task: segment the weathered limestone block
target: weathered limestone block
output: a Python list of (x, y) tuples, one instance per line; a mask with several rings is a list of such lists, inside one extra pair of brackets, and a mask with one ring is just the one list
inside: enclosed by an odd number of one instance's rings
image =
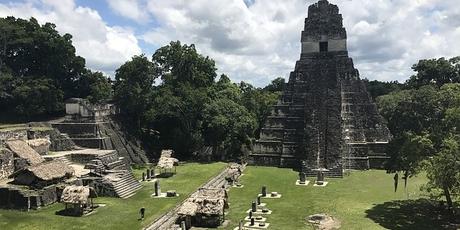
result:
[(26, 141), (29, 146), (41, 155), (46, 155), (48, 154), (51, 143), (49, 139), (45, 138), (41, 138), (39, 139), (34, 139), (28, 140)]
[(0, 130), (0, 146), (3, 146), (6, 142), (8, 140), (18, 140), (16, 139), (23, 140), (27, 140), (27, 128), (11, 128), (13, 129)]
[(8, 178), (14, 171), (14, 154), (9, 150), (5, 148), (0, 148), (0, 179)]

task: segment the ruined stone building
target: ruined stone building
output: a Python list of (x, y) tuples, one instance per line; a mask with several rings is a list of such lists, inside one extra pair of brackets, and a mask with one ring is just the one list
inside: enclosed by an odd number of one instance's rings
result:
[(62, 133), (68, 135), (73, 142), (77, 145), (84, 148), (91, 148), (107, 150), (117, 150), (118, 154), (124, 158), (128, 164), (141, 164), (150, 162), (144, 152), (135, 138), (127, 135), (113, 118), (116, 113), (116, 109), (114, 105), (110, 104), (92, 104), (87, 100), (79, 98), (71, 98), (66, 101), (66, 116), (64, 121), (52, 123), (52, 126)]
[(366, 169), (380, 166), (386, 158), (385, 145), (390, 140), (390, 134), (385, 122), (379, 114), (366, 89), (364, 82), (360, 79), (358, 70), (354, 68), (353, 61), (348, 55), (347, 44), (347, 35), (342, 23), (342, 17), (337, 6), (330, 3), (326, 0), (322, 0), (308, 7), (308, 16), (305, 20), (305, 27), (301, 34), (301, 52), (300, 59), (296, 63), (294, 71), (290, 73), (289, 80), (284, 89), (278, 104), (274, 105), (271, 113), (261, 131), (260, 139), (256, 143), (249, 160), (252, 164), (271, 165), (286, 167), (299, 167), (303, 161), (308, 175), (313, 174), (312, 169), (324, 168), (329, 169), (328, 176), (342, 177), (342, 168)]
[[(0, 129), (0, 208), (6, 208), (26, 210), (39, 208), (59, 201), (64, 188), (71, 185), (79, 186), (83, 185), (92, 189), (101, 196), (108, 196), (126, 198), (135, 194), (142, 186), (130, 170), (129, 164), (138, 162), (139, 158), (135, 158), (140, 151), (134, 152), (133, 144), (124, 138), (122, 132), (110, 129), (114, 136), (94, 136), (100, 134), (99, 126), (105, 127), (108, 122), (104, 119), (109, 114), (107, 106), (92, 106), (75, 99), (69, 108), (67, 119), (60, 123), (53, 123), (43, 122), (23, 124)], [(102, 149), (99, 145), (94, 148), (86, 148), (77, 144), (86, 143), (95, 143), (105, 138), (116, 147)], [(56, 125), (64, 132), (57, 131)], [(87, 140), (79, 142), (79, 138)], [(80, 206), (78, 208), (85, 208), (88, 206)]]

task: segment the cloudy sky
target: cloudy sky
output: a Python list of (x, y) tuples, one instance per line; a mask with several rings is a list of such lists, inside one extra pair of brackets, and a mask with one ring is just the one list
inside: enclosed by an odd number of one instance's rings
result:
[[(300, 35), (307, 12), (307, 5), (317, 1), (309, 0), (0, 0), (0, 17), (11, 16), (24, 18), (35, 17), (40, 23), (51, 22), (56, 24), (59, 32), (72, 34), (77, 53), (85, 58), (89, 68), (113, 75), (115, 69), (134, 55), (144, 53), (150, 56), (158, 48), (167, 44), (172, 40), (179, 40), (189, 44), (194, 43), (199, 51), (215, 60), (220, 73), (226, 73), (235, 81), (245, 81), (262, 87), (278, 76), (287, 77), (300, 55)], [(343, 16), (348, 35), (348, 47), (362, 78), (405, 81), (412, 73), (410, 66), (420, 59), (445, 56), (450, 57), (460, 55), (460, 5), (457, 0), (329, 0), (338, 5)]]

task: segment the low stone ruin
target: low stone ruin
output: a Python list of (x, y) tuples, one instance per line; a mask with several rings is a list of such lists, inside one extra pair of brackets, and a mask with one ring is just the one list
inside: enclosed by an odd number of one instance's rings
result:
[(64, 188), (61, 197), (60, 201), (65, 204), (65, 208), (62, 213), (63, 215), (81, 216), (91, 212), (94, 208), (93, 198), (97, 198), (97, 193), (92, 187), (71, 185)]
[(67, 135), (76, 145), (86, 148), (92, 148), (104, 150), (117, 150), (118, 154), (126, 160), (130, 164), (142, 164), (150, 162), (145, 153), (140, 146), (140, 142), (134, 137), (128, 135), (127, 132), (124, 132), (116, 119), (116, 108), (111, 104), (92, 104), (87, 100), (79, 98), (71, 98), (66, 101), (66, 115), (65, 120), (58, 122), (51, 123), (52, 127)]
[[(99, 195), (125, 198), (132, 195), (141, 188), (141, 184), (135, 179), (126, 160), (118, 155), (117, 150), (82, 149), (59, 132), (45, 124), (28, 124), (17, 128), (0, 130), (0, 207), (6, 208), (26, 210), (39, 208), (59, 201), (65, 187), (73, 185), (85, 185), (93, 188)], [(48, 154), (50, 150), (54, 150), (52, 154)]]
[(45, 138), (40, 138), (38, 139), (34, 139), (28, 140), (26, 141), (28, 145), (38, 153), (41, 155), (46, 155), (49, 151), (51, 143), (51, 142), (49, 139)]
[(38, 208), (56, 202), (58, 199), (60, 191), (60, 184), (63, 183), (74, 175), (74, 169), (60, 161), (47, 161), (23, 140), (18, 139), (16, 140), (7, 140), (2, 143), (6, 144), (3, 148), (1, 157), (7, 160), (0, 163), (3, 173), (3, 181), (0, 187), (0, 207), (14, 208), (28, 210), (32, 208)]
[(18, 171), (11, 175), (14, 179), (14, 184), (21, 185), (26, 185), (33, 188), (43, 188), (47, 186), (55, 184), (70, 178), (74, 175), (75, 171), (73, 168), (63, 162), (59, 161), (50, 161), (48, 162), (44, 162), (30, 166)]
[(210, 188), (200, 188), (192, 197), (188, 198), (180, 208), (178, 213), (181, 217), (180, 220), (185, 221), (188, 230), (191, 226), (204, 227), (217, 227), (223, 223), (224, 219), (224, 214), (225, 210), (228, 206), (227, 199), (228, 199), (226, 191), (224, 189)]
[(225, 178), (230, 186), (235, 187), (241, 187), (243, 186), (239, 183), (239, 179), (245, 166), (236, 163), (232, 163), (228, 165), (228, 170), (227, 175)]
[(341, 225), (340, 221), (327, 214), (316, 214), (308, 216), (307, 221), (315, 226), (320, 230), (333, 230), (340, 229)]
[(91, 157), (87, 156), (85, 158), (81, 157), (82, 151), (71, 158), (75, 159), (77, 155), (81, 159), (86, 159), (84, 168), (90, 172), (80, 177), (80, 179), (84, 185), (93, 187), (100, 196), (110, 196), (124, 198), (130, 197), (132, 195), (142, 187), (138, 180), (134, 176), (127, 165), (125, 163), (122, 157), (119, 157), (115, 150), (92, 150), (93, 154), (87, 153), (91, 155)]
[(178, 165), (179, 161), (179, 160), (173, 157), (172, 158), (173, 152), (173, 150), (162, 150), (160, 157), (158, 161), (157, 166), (160, 170), (160, 174), (168, 173), (168, 169), (170, 174), (171, 172), (172, 174), (172, 168), (174, 168)]

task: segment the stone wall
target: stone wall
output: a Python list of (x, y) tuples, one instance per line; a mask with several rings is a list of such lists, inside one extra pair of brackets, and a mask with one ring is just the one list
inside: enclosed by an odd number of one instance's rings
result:
[(15, 171), (22, 169), (29, 166), (29, 164), (27, 160), (22, 158), (14, 158), (14, 165)]
[(28, 145), (38, 153), (41, 155), (47, 155), (49, 151), (51, 142), (50, 141), (48, 138), (41, 138), (37, 139), (33, 139), (29, 140), (26, 141)]
[(92, 138), (97, 137), (97, 132), (98, 130), (97, 123), (53, 123), (52, 125), (53, 127), (58, 129), (61, 133), (64, 133), (68, 134), (71, 138)]
[(105, 138), (72, 138), (72, 141), (78, 146), (85, 148), (103, 149), (103, 143)]
[(10, 130), (0, 130), (0, 146), (4, 146), (6, 141), (8, 140), (15, 139), (26, 140), (28, 139), (27, 130), (29, 129), (25, 128), (14, 128)]
[(109, 181), (105, 180), (100, 177), (90, 177), (86, 178), (82, 178), (83, 185), (93, 187), (99, 196), (117, 197), (117, 193), (114, 189), (113, 184)]
[(79, 164), (83, 164), (83, 165), (87, 164), (96, 158), (96, 154), (84, 154), (72, 153), (71, 156), (71, 161)]
[(5, 148), (1, 148), (0, 146), (0, 180), (6, 178), (8, 178), (14, 171), (14, 155), (12, 152)]
[(35, 209), (49, 205), (56, 202), (59, 198), (56, 191), (56, 186), (52, 185), (44, 188), (40, 190), (30, 190), (26, 187), (14, 186), (8, 186), (0, 187), (0, 207), (5, 208), (14, 209), (18, 209), (27, 211), (31, 209)]

